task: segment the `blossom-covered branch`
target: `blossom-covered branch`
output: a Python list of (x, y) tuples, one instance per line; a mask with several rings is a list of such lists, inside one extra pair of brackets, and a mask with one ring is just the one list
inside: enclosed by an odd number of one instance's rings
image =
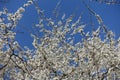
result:
[[(81, 20), (81, 15), (79, 16), (77, 20), (73, 22), (74, 16), (75, 15), (71, 15), (67, 18), (65, 13), (59, 20), (57, 20), (56, 22), (54, 18), (49, 18), (45, 16), (44, 12), (35, 1), (31, 0), (28, 0), (26, 4), (25, 4), (21, 7), (14, 13), (9, 13), (8, 9), (3, 9), (3, 11), (0, 11), (0, 16), (4, 15), (5, 17), (0, 18), (0, 79), (3, 80), (4, 76), (9, 73), (9, 80), (102, 80), (106, 79), (111, 80), (120, 79), (120, 38), (116, 40), (112, 31), (106, 29), (100, 16), (93, 11), (90, 7), (85, 4), (85, 5), (90, 12), (91, 13), (95, 16), (99, 24), (99, 27), (95, 30), (91, 32), (84, 32), (86, 25), (87, 24), (83, 24)], [(22, 13), (31, 5), (34, 5), (39, 17), (38, 23), (36, 23), (33, 27), (39, 30), (38, 34), (42, 34), (42, 36), (38, 36), (33, 33), (30, 34), (32, 35), (33, 39), (32, 45), (34, 46), (35, 50), (31, 50), (28, 48), (22, 48), (19, 44), (15, 39), (15, 37), (16, 33), (14, 31), (19, 21), (22, 17)], [(81, 38), (81, 41), (75, 43), (75, 35), (79, 35), (78, 38)], [(101, 34), (105, 36), (104, 39), (101, 38)], [(58, 6), (54, 9), (56, 10)], [(7, 22), (4, 20), (8, 20)]]

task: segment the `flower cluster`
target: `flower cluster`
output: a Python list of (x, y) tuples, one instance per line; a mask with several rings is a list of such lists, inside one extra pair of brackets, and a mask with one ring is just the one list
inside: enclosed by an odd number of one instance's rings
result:
[[(86, 26), (86, 25), (81, 22), (81, 15), (74, 23), (73, 20), (74, 16), (72, 15), (67, 18), (64, 13), (60, 20), (56, 21), (55, 20), (51, 18), (47, 18), (44, 14), (44, 13), (37, 5), (33, 0), (29, 0), (29, 1), (17, 10), (14, 14), (12, 13), (8, 13), (8, 12), (7, 8), (0, 12), (0, 15), (6, 15), (9, 23), (5, 23), (5, 18), (0, 18), (0, 79), (7, 78), (7, 80), (104, 80), (109, 79), (111, 80), (120, 79), (120, 39), (116, 40), (114, 39), (114, 35), (112, 31), (106, 30), (105, 26), (101, 25), (102, 21), (102, 20), (99, 15), (95, 14), (96, 19), (97, 18), (100, 25), (97, 29), (91, 32), (85, 32), (84, 30)], [(35, 50), (31, 50), (27, 47), (23, 48), (20, 46), (18, 42), (14, 40), (16, 34), (13, 30), (22, 16), (22, 12), (24, 12), (26, 7), (30, 5), (34, 4), (40, 18), (38, 22), (34, 27), (39, 29), (39, 34), (42, 34), (42, 36), (37, 36), (34, 34), (30, 34), (33, 38), (33, 43), (32, 43), (35, 48)], [(75, 43), (75, 35), (78, 34), (78, 38), (81, 38), (81, 41)], [(101, 38), (102, 33), (104, 33), (104, 39)]]

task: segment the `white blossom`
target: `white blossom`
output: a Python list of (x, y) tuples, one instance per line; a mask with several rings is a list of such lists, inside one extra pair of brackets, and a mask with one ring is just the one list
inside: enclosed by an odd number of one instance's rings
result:
[[(120, 38), (116, 40), (114, 37), (115, 36), (113, 32), (112, 31), (108, 31), (104, 34), (101, 34), (106, 38), (102, 39), (100, 33), (102, 32), (101, 25), (103, 22), (99, 15), (95, 15), (100, 25), (97, 29), (91, 32), (90, 31), (86, 32), (84, 32), (86, 25), (81, 23), (81, 16), (74, 22), (73, 23), (73, 18), (74, 16), (72, 15), (66, 19), (66, 14), (63, 14), (63, 15), (60, 20), (55, 21), (54, 18), (49, 18), (43, 14), (45, 13), (41, 11), (37, 5), (34, 6), (37, 8), (35, 8), (38, 13), (40, 17), (39, 22), (35, 24), (35, 28), (39, 29), (38, 35), (42, 33), (42, 36), (36, 36), (33, 32), (33, 35), (31, 32), (32, 39), (33, 37), (33, 42), (31, 43), (34, 47), (36, 49), (32, 50), (27, 47), (21, 47), (19, 43), (16, 39), (16, 34), (17, 34), (14, 30), (17, 25), (17, 24), (22, 17), (24, 12), (26, 11), (26, 7), (31, 6), (29, 5), (34, 4), (34, 0), (29, 0), (24, 4), (13, 13), (9, 13), (7, 9), (0, 11), (0, 15), (5, 15), (7, 18), (0, 18), (0, 80), (3, 80), (5, 75), (9, 75), (10, 80), (30, 80), (28, 79), (35, 80), (103, 80), (105, 76), (110, 80), (113, 78), (112, 76), (114, 73), (114, 79), (116, 76), (119, 80), (120, 76)], [(74, 38), (76, 34), (81, 34), (82, 38), (80, 42), (74, 43), (76, 38)], [(8, 19), (8, 22), (4, 22), (4, 19)], [(51, 29), (46, 29), (49, 28)]]

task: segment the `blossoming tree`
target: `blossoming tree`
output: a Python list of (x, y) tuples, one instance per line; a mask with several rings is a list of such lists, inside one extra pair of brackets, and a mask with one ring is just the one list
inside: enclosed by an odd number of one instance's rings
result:
[[(99, 27), (95, 30), (91, 32), (85, 32), (84, 29), (86, 26), (85, 24), (81, 23), (81, 15), (74, 23), (73, 21), (73, 17), (75, 16), (71, 15), (67, 19), (64, 13), (61, 19), (56, 22), (55, 20), (51, 18), (47, 18), (44, 14), (44, 13), (38, 6), (36, 2), (32, 0), (28, 0), (27, 2), (14, 13), (9, 13), (7, 9), (3, 9), (3, 11), (0, 11), (0, 16), (4, 15), (5, 16), (0, 18), (0, 80), (4, 80), (6, 77), (6, 80), (116, 80), (120, 79), (120, 39), (114, 39), (114, 35), (112, 31), (107, 30), (102, 21), (102, 20), (98, 14), (97, 14), (88, 7), (87, 7), (90, 12), (95, 16), (99, 23)], [(43, 34), (43, 35), (39, 37), (34, 34), (30, 34), (33, 38), (33, 43), (32, 43), (35, 48), (35, 50), (31, 50), (28, 48), (23, 49), (15, 39), (15, 35), (14, 28), (15, 30), (17, 24), (22, 17), (22, 13), (24, 12), (26, 8), (30, 6), (30, 5), (34, 5), (38, 14), (39, 18), (38, 24), (37, 22), (34, 26), (34, 27), (40, 29), (39, 34)], [(78, 38), (83, 38), (78, 43), (74, 43), (74, 37), (77, 33), (78, 34), (82, 35)], [(101, 34), (105, 36), (103, 40), (101, 37)], [(50, 27), (47, 29), (44, 26)]]

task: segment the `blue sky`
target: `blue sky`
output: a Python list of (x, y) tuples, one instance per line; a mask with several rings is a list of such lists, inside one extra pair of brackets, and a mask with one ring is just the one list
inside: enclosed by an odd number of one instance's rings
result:
[[(105, 25), (116, 34), (117, 38), (120, 34), (120, 5), (109, 5), (103, 4), (96, 2), (90, 2), (90, 4), (88, 0), (85, 1), (85, 2), (90, 5), (91, 9), (95, 11), (96, 13), (100, 15), (103, 20)], [(19, 32), (17, 32), (16, 38), (22, 47), (23, 46), (29, 46), (29, 48), (33, 48), (33, 47), (30, 43), (32, 42), (32, 38), (30, 36), (30, 31), (33, 31), (31, 27), (31, 25), (32, 25), (37, 22), (37, 19), (36, 12), (33, 6), (31, 6), (27, 8), (25, 13), (24, 14), (23, 18), (20, 20), (19, 25), (18, 25), (16, 30), (21, 31)], [(87, 9), (82, 3), (81, 0), (62, 0), (60, 7), (59, 14), (60, 12), (60, 16), (64, 13), (65, 13), (67, 17), (71, 15), (71, 14), (75, 14), (76, 15), (74, 20), (76, 20), (80, 15), (82, 11), (84, 14), (82, 19), (83, 23), (90, 24), (90, 19), (91, 19), (92, 19), (92, 21), (95, 25), (94, 24), (95, 29), (98, 25), (94, 16), (91, 17), (93, 18), (91, 18), (90, 17), (89, 11)], [(39, 0), (39, 5), (44, 11), (46, 16), (51, 17), (49, 16), (53, 16), (52, 13), (52, 12), (56, 5), (59, 0)], [(9, 0), (7, 1), (9, 2), (5, 3), (0, 2), (0, 11), (3, 7), (7, 7), (10, 12), (15, 12), (20, 6), (24, 4), (27, 0)], [(86, 30), (90, 30), (92, 27), (89, 25), (88, 25)], [(21, 32), (25, 32), (23, 33), (19, 33)], [(79, 40), (78, 38), (77, 40)]]

